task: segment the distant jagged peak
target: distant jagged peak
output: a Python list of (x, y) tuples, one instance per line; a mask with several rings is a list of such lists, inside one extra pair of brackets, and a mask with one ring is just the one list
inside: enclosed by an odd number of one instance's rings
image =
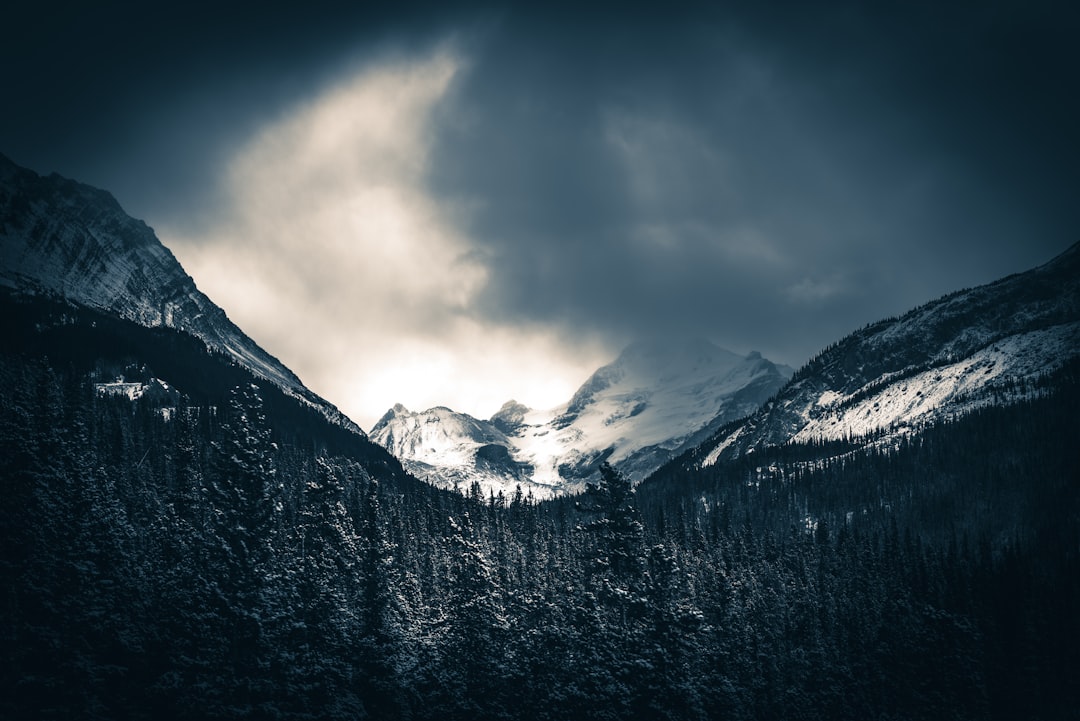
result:
[(756, 353), (741, 356), (702, 338), (669, 336), (638, 341), (626, 347), (615, 360), (594, 372), (566, 405), (538, 412), (515, 400), (507, 401), (487, 422), (440, 407), (413, 414), (398, 403), (372, 430), (371, 438), (396, 454), (413, 471), (442, 487), (451, 487), (460, 479), (479, 479), (481, 483), (507, 491), (519, 483), (530, 488), (539, 498), (580, 490), (596, 473), (600, 462), (611, 459), (636, 482), (686, 447), (707, 437), (716, 426), (748, 414), (784, 384), (790, 375)]
[(402, 403), (396, 403), (384, 413), (370, 430), (371, 435), (374, 436), (381, 429), (394, 422), (396, 419), (411, 416), (412, 414)]
[(672, 334), (655, 334), (634, 341), (624, 348), (615, 360), (594, 372), (577, 390), (563, 412), (555, 421), (557, 427), (564, 428), (574, 423), (583, 412), (600, 398), (611, 393), (631, 393), (638, 391), (646, 395), (654, 389), (719, 383), (733, 375), (749, 375), (768, 374), (787, 379), (792, 375), (792, 369), (772, 363), (755, 351), (744, 357), (700, 336)]
[(512, 399), (502, 405), (502, 407), (491, 417), (491, 421), (521, 422), (526, 414), (530, 413), (533, 409), (526, 405)]
[(372, 435), (378, 429), (389, 424), (416, 423), (437, 423), (442, 422), (459, 424), (467, 426), (486, 426), (489, 422), (474, 417), (466, 413), (456, 411), (446, 406), (434, 406), (422, 411), (409, 411), (401, 402), (396, 404), (384, 414), (372, 429)]

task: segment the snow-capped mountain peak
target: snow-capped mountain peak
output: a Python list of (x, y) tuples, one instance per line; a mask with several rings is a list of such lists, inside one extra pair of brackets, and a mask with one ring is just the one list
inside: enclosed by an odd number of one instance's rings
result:
[(511, 440), (494, 422), (482, 420), (442, 407), (436, 407), (420, 412), (412, 412), (400, 404), (396, 404), (372, 428), (369, 437), (399, 458), (414, 475), (445, 487), (468, 487), (474, 481), (480, 482), (486, 491), (504, 490), (519, 482), (528, 483), (527, 470), (510, 457)]
[(605, 460), (616, 464), (636, 482), (690, 444), (697, 443), (721, 424), (750, 413), (790, 378), (791, 369), (768, 362), (755, 352), (743, 357), (700, 339), (665, 339), (628, 345), (616, 360), (593, 373), (565, 405), (540, 412), (513, 401), (508, 402), (486, 422), (439, 407), (414, 415), (395, 405), (372, 430), (372, 439), (392, 451), (415, 473), (443, 487), (477, 479), (486, 491), (497, 492), (521, 484), (539, 497), (581, 489)]

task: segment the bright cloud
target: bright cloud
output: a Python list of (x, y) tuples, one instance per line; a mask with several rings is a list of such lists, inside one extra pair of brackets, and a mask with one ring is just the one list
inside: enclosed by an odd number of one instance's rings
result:
[(486, 417), (511, 397), (539, 408), (563, 402), (604, 357), (602, 347), (566, 350), (554, 333), (492, 326), (470, 313), (470, 300), (486, 283), (488, 270), (454, 224), (456, 209), (437, 202), (425, 191), (435, 110), (465, 66), (461, 57), (445, 47), (420, 60), (387, 62), (366, 67), (263, 129), (228, 162), (224, 183), (230, 210), (214, 228), (197, 236), (162, 231), (161, 235), (202, 289), (246, 332), (300, 375), (303, 381), (367, 428), (396, 401), (420, 410), (438, 404)]

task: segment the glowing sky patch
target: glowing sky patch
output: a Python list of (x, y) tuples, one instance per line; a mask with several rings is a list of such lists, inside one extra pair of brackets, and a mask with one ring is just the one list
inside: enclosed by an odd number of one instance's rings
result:
[(195, 236), (163, 228), (160, 233), (201, 288), (259, 343), (301, 373), (306, 384), (340, 405), (347, 414), (367, 428), (396, 401), (422, 409), (439, 403), (487, 417), (511, 398), (544, 408), (563, 401), (604, 357), (600, 348), (565, 350), (551, 333), (492, 326), (470, 313), (470, 302), (489, 272), (452, 223), (453, 208), (441, 205), (424, 190), (434, 110), (464, 66), (461, 58), (443, 47), (425, 58), (367, 66), (263, 129), (228, 162), (225, 184), (228, 212), (206, 232)]

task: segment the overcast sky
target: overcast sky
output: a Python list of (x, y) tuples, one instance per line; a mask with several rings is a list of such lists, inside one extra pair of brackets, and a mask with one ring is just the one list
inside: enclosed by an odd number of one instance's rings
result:
[(203, 289), (251, 336), (367, 429), (398, 400), (416, 411), (439, 404), (486, 418), (510, 397), (539, 408), (564, 402), (588, 374), (634, 338), (687, 333), (795, 366), (851, 330), (947, 293), (1039, 265), (1080, 239), (1080, 22), (1071, 2), (1012, 2), (610, 4), (588, 11), (558, 4), (265, 3), (252, 13), (189, 2), (168, 11), (150, 4), (19, 3), (0, 11), (7, 32), (0, 48), (0, 152), (41, 173), (56, 172), (111, 191), (129, 213), (150, 223)]

